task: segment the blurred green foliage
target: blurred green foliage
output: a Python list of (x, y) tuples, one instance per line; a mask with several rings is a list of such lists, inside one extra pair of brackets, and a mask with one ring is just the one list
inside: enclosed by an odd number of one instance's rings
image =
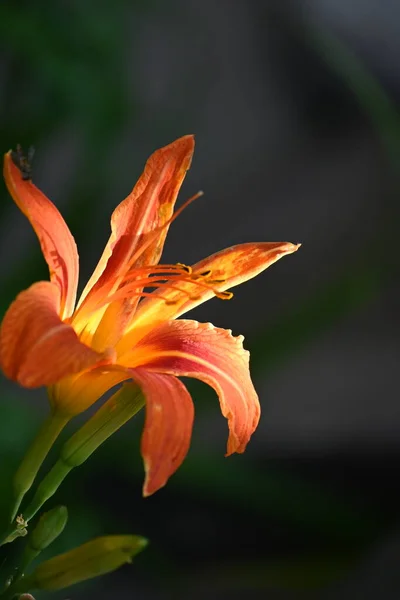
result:
[[(129, 5), (139, 11), (142, 2), (131, 3), (116, 0), (111, 11), (106, 3), (88, 2), (71, 2), (62, 7), (59, 3), (49, 4), (45, 2), (23, 3), (4, 2), (0, 4), (0, 37), (6, 57), (6, 67), (2, 113), (1, 141), (4, 149), (14, 147), (17, 141), (27, 148), (34, 140), (36, 144), (43, 142), (61, 126), (75, 130), (79, 137), (79, 160), (82, 167), (77, 171), (75, 180), (69, 183), (69, 200), (65, 216), (72, 230), (76, 231), (79, 248), (90, 246), (92, 226), (81, 239), (82, 228), (78, 225), (88, 220), (95, 226), (96, 213), (92, 210), (101, 191), (110, 184), (112, 177), (107, 167), (109, 150), (127, 119), (127, 95), (122, 70), (124, 58), (123, 36), (117, 34), (124, 29), (124, 15)], [(44, 269), (35, 256), (25, 259), (18, 270), (13, 270), (8, 281), (2, 284), (2, 295), (7, 305), (16, 289), (26, 287), (26, 281), (37, 279)], [(0, 207), (0, 217), (8, 203), (3, 192)], [(135, 109), (130, 100), (129, 113)]]

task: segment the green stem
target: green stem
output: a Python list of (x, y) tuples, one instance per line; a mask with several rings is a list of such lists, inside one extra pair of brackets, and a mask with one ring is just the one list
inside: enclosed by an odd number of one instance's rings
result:
[(62, 447), (60, 458), (39, 485), (31, 502), (23, 513), (24, 520), (28, 521), (36, 514), (47, 500), (52, 497), (68, 474), (73, 468), (82, 464), (91, 456), (93, 452), (143, 407), (145, 402), (144, 398), (137, 386), (133, 384), (126, 384), (107, 401)]
[(28, 591), (25, 584), (24, 586), (24, 579), (19, 579), (19, 580), (14, 583), (13, 583), (2, 593), (0, 595), (1, 600), (11, 600), (17, 595), (18, 595), (29, 592)]
[(18, 565), (13, 571), (9, 581), (8, 585), (0, 595), (0, 599), (3, 600), (10, 598), (13, 598), (14, 595), (22, 593), (26, 591), (26, 587), (23, 591), (17, 591), (17, 585), (20, 587), (22, 584), (22, 580), (26, 569), (31, 563), (40, 553), (40, 551), (32, 552), (26, 552), (26, 550), (22, 556), (21, 561)]
[(15, 519), (23, 498), (26, 493), (31, 487), (38, 472), (43, 462), (52, 446), (62, 430), (68, 422), (71, 417), (55, 413), (51, 413), (43, 424), (27, 452), (21, 464), (14, 477), (13, 484), (15, 501), (12, 509), (11, 518), (12, 523)]
[(24, 520), (28, 521), (36, 514), (47, 500), (52, 497), (70, 471), (75, 467), (84, 463), (100, 445), (143, 408), (145, 401), (140, 389), (134, 384), (126, 384), (108, 400), (62, 447), (60, 458), (40, 484), (31, 502), (23, 513)]
[(24, 511), (24, 518), (28, 521), (33, 518), (47, 500), (52, 497), (68, 474), (74, 467), (67, 464), (60, 458), (42, 481), (38, 487), (33, 499)]
[(63, 446), (60, 458), (39, 485), (33, 498), (21, 517), (21, 523), (15, 523), (14, 520), (23, 497), (30, 488), (39, 469), (52, 444), (69, 419), (54, 413), (45, 422), (27, 454), (14, 479), (14, 489), (17, 499), (14, 507), (13, 520), (0, 545), (12, 541), (16, 536), (26, 535), (26, 524), (41, 508), (48, 499), (52, 497), (70, 471), (75, 467), (83, 464), (99, 446), (137, 413), (145, 404), (144, 398), (139, 389), (135, 384), (128, 383), (112, 396)]

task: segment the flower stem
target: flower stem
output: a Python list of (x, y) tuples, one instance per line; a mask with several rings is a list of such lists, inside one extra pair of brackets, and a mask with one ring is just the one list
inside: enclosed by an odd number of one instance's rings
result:
[(24, 519), (28, 521), (33, 518), (47, 500), (52, 497), (67, 475), (74, 467), (67, 464), (61, 459), (59, 459), (42, 481), (38, 487), (32, 500), (28, 506), (24, 511)]
[(56, 491), (70, 471), (74, 468), (84, 463), (100, 445), (143, 408), (145, 400), (137, 384), (127, 383), (102, 405), (103, 406), (62, 446), (60, 458), (39, 485), (32, 500), (23, 513), (24, 521), (29, 521), (40, 509), (43, 505)]
[(20, 579), (14, 583), (13, 583), (0, 594), (0, 596), (1, 600), (11, 600), (17, 595), (19, 595), (27, 591), (25, 585), (23, 585), (24, 581)]
[(11, 523), (15, 520), (23, 498), (28, 490), (30, 489), (41, 466), (49, 451), (62, 430), (69, 421), (70, 417), (57, 413), (51, 413), (45, 421), (39, 431), (32, 443), (14, 477), (13, 484), (15, 499), (11, 514)]

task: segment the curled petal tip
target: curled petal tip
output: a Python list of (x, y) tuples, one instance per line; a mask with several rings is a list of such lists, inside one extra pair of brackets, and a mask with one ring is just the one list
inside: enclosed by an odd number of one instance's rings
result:
[(165, 148), (172, 147), (176, 147), (174, 148), (187, 146), (192, 149), (194, 148), (195, 140), (194, 134), (188, 134), (179, 138), (170, 144)]
[(154, 494), (156, 490), (152, 490), (148, 488), (147, 482), (144, 483), (142, 490), (142, 497), (145, 498), (149, 497)]
[(295, 252), (299, 249), (302, 244), (300, 243), (294, 244), (290, 242), (287, 242), (283, 244), (281, 249), (283, 254), (284, 253), (286, 254)]
[(146, 498), (152, 495), (156, 490), (152, 490), (150, 484), (150, 474), (149, 476), (150, 466), (149, 461), (144, 460), (144, 465), (145, 477), (144, 482), (142, 488), (142, 498)]
[(170, 477), (180, 466), (187, 454), (190, 443), (194, 417), (194, 406), (188, 391), (182, 382), (175, 377), (138, 368), (132, 371), (133, 378), (139, 384), (146, 399), (146, 416), (144, 429), (141, 442), (141, 449), (145, 471), (145, 480), (142, 493), (144, 497), (150, 496), (165, 485)]
[(286, 242), (279, 244), (281, 245), (277, 248), (276, 257), (277, 259), (287, 255), (295, 252), (299, 249), (302, 244), (300, 243), (294, 244), (290, 242)]

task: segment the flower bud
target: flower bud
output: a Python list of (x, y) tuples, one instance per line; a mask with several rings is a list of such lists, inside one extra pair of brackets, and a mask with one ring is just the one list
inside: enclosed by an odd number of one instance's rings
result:
[(40, 552), (52, 543), (63, 531), (68, 519), (68, 512), (66, 506), (58, 506), (41, 515), (41, 516), (36, 526), (28, 538), (28, 545), (34, 550)]
[(30, 534), (22, 556), (21, 562), (17, 570), (22, 574), (33, 560), (62, 533), (67, 522), (68, 516), (68, 512), (66, 506), (59, 506), (43, 514), (40, 518), (36, 526)]
[(39, 565), (33, 573), (24, 579), (24, 589), (59, 590), (83, 581), (112, 571), (127, 563), (147, 545), (147, 541), (144, 537), (129, 535), (117, 535), (97, 538), (85, 544), (66, 553), (57, 556)]

